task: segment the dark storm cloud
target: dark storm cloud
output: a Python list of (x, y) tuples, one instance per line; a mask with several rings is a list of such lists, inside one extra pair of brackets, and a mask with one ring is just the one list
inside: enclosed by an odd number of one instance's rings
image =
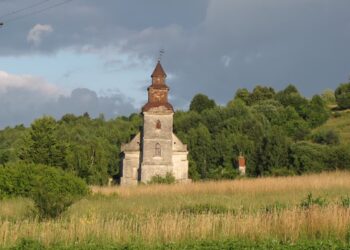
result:
[[(281, 89), (289, 83), (295, 83), (307, 96), (327, 88), (335, 88), (340, 82), (345, 81), (350, 73), (350, 16), (348, 12), (350, 8), (350, 1), (346, 0), (263, 0), (211, 0), (173, 1), (155, 0), (143, 1), (137, 0), (125, 1), (107, 0), (103, 1), (83, 0), (76, 0), (71, 3), (46, 13), (6, 25), (0, 32), (0, 54), (48, 53), (67, 48), (75, 48), (83, 53), (87, 50), (99, 53), (99, 49), (110, 48), (120, 53), (131, 54), (142, 60), (155, 59), (158, 49), (163, 48), (167, 51), (163, 61), (165, 69), (174, 76), (168, 83), (172, 88), (173, 99), (179, 107), (188, 102), (193, 95), (198, 92), (206, 93), (221, 103), (228, 101), (239, 86), (251, 88), (258, 83), (272, 86)], [(39, 46), (34, 46), (27, 41), (28, 32), (37, 24), (49, 25), (54, 29)], [(4, 13), (23, 6), (23, 1), (13, 0), (0, 2), (0, 11)], [(119, 62), (110, 58), (104, 66), (111, 67)]]

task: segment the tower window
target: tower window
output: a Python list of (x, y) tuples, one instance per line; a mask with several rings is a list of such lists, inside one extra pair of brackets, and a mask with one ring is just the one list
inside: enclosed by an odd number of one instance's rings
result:
[(158, 142), (155, 146), (155, 156), (161, 156), (161, 147), (159, 143)]
[(161, 122), (158, 120), (156, 124), (156, 129), (161, 129)]

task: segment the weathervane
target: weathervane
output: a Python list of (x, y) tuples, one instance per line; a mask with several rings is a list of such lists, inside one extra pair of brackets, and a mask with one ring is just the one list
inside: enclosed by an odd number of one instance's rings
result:
[(164, 51), (166, 50), (162, 49), (159, 51), (159, 55), (158, 60), (160, 62), (164, 53), (166, 52)]

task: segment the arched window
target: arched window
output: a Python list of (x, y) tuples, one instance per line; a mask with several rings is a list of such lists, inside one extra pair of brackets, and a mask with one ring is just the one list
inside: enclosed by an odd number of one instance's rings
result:
[(156, 129), (161, 129), (161, 123), (159, 119), (156, 124)]
[(160, 157), (161, 155), (161, 147), (159, 143), (156, 143), (155, 148), (155, 156), (156, 156)]

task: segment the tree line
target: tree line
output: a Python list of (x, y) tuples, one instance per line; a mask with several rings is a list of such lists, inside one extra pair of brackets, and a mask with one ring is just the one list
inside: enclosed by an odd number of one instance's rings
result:
[[(350, 108), (350, 83), (340, 85), (335, 92), (329, 90), (320, 95), (316, 95), (309, 99), (302, 96), (295, 86), (291, 85), (278, 92), (269, 87), (257, 86), (251, 91), (239, 89), (232, 100), (224, 106), (218, 105), (206, 95), (198, 94), (192, 100), (188, 111), (176, 111), (174, 117), (174, 131), (189, 148), (190, 176), (193, 180), (208, 179), (232, 179), (238, 177), (237, 158), (241, 153), (247, 158), (247, 174), (253, 177), (271, 175), (292, 175), (338, 169), (350, 169), (350, 145), (341, 144), (337, 133), (332, 130), (312, 132), (318, 127), (325, 123), (331, 116), (330, 104), (341, 109)], [(142, 118), (140, 114), (133, 114), (105, 121), (104, 115), (93, 119), (86, 113), (80, 116), (67, 114), (58, 120), (45, 116), (34, 121), (28, 129), (22, 125), (0, 131), (0, 166), (16, 163), (39, 164), (56, 167), (82, 178), (89, 184), (105, 185), (110, 177), (117, 178), (121, 159), (120, 145), (130, 140), (142, 127)]]

